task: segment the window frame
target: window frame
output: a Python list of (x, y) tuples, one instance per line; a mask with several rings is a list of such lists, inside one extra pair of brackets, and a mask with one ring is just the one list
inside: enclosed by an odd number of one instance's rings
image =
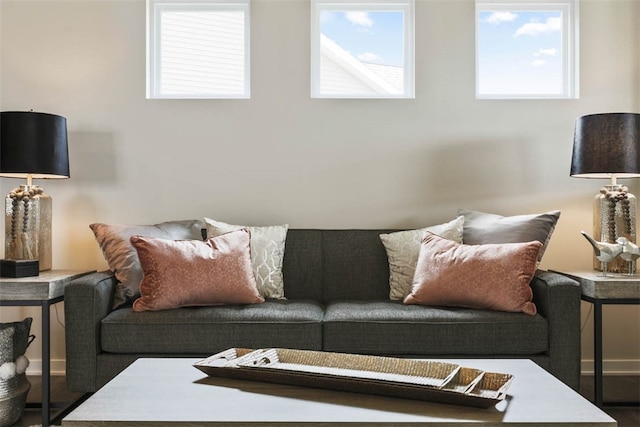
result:
[[(380, 98), (387, 99), (415, 99), (415, 0), (348, 0), (343, 2), (338, 0), (311, 0), (311, 47), (310, 51), (311, 61), (310, 86), (311, 98), (335, 98), (358, 99), (369, 98), (376, 99)], [(321, 14), (325, 11), (373, 11), (377, 12), (392, 11), (402, 11), (404, 15), (404, 26), (403, 30), (404, 40), (403, 91), (399, 94), (365, 94), (361, 93), (347, 94), (322, 94), (321, 89), (320, 72), (321, 62), (320, 58), (321, 52), (321, 28), (320, 24)]]
[[(147, 32), (146, 93), (146, 99), (250, 99), (250, 89), (250, 0), (190, 0), (186, 1), (174, 0), (146, 0), (147, 6)], [(161, 28), (160, 21), (162, 13), (166, 11), (230, 11), (242, 11), (244, 15), (244, 88), (242, 93), (227, 93), (223, 92), (213, 93), (185, 94), (170, 94), (162, 93), (161, 86), (161, 57), (160, 53), (162, 46)]]
[[(580, 82), (579, 75), (579, 0), (527, 0), (523, 1), (511, 0), (475, 0), (475, 85), (476, 99), (578, 99)], [(479, 25), (481, 12), (496, 12), (499, 11), (561, 11), (563, 28), (561, 36), (562, 62), (562, 92), (542, 94), (522, 93), (507, 94), (497, 93), (480, 93), (480, 72)]]

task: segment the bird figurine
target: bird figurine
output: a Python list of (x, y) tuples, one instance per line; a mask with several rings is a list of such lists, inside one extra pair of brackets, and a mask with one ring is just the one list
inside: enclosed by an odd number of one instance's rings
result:
[(607, 263), (614, 260), (618, 255), (622, 253), (623, 247), (621, 244), (617, 243), (600, 242), (596, 241), (584, 231), (581, 231), (581, 233), (589, 242), (593, 247), (596, 258), (601, 262), (603, 274), (602, 275), (606, 277), (607, 275)]
[(633, 276), (635, 273), (634, 265), (634, 261), (640, 257), (640, 247), (625, 237), (620, 237), (615, 241), (623, 247), (622, 253), (620, 253), (620, 257), (628, 263), (628, 275)]

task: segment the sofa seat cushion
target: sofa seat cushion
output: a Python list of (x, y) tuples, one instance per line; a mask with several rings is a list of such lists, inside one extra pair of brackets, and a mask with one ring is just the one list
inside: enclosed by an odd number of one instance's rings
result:
[(268, 300), (260, 305), (196, 307), (182, 308), (152, 312), (134, 312), (131, 307), (121, 308), (111, 312), (101, 321), (101, 339), (103, 351), (115, 353), (155, 353), (196, 354), (209, 355), (233, 347), (281, 347), (320, 350), (322, 342), (323, 307), (317, 302), (308, 300)]
[(529, 355), (548, 351), (548, 321), (539, 314), (532, 316), (524, 314), (464, 308), (403, 305), (400, 301), (381, 301), (338, 301), (330, 303), (326, 306), (323, 330), (323, 344), (326, 351), (389, 355), (477, 355), (490, 356)]

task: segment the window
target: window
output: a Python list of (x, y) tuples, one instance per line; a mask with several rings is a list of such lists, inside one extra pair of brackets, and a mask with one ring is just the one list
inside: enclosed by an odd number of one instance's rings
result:
[(414, 98), (414, 0), (327, 1), (312, 0), (311, 17), (311, 96), (315, 98)]
[(211, 0), (192, 0), (185, 2), (162, 0), (147, 0), (147, 98), (250, 98), (249, 49), (249, 0), (230, 0), (223, 1)]
[(577, 55), (578, 49), (577, 0), (531, 0), (522, 2), (495, 0), (476, 0), (476, 97), (481, 99), (518, 98), (578, 98), (578, 66)]

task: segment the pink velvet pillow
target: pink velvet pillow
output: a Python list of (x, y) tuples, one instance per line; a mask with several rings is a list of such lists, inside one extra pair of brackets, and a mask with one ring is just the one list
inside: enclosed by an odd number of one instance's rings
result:
[(250, 253), (250, 233), (244, 229), (211, 238), (205, 241), (189, 240), (172, 240), (132, 236), (131, 242), (137, 252), (143, 272), (143, 277), (140, 287), (140, 297), (133, 302), (133, 311), (153, 311), (188, 306), (196, 306), (226, 304), (242, 304), (261, 303), (265, 300), (259, 295), (252, 267)]
[(534, 316), (538, 310), (532, 300), (533, 294), (529, 283), (536, 271), (538, 255), (543, 245), (538, 241), (519, 243), (473, 245), (459, 244), (427, 232), (423, 238), (412, 286), (412, 291), (403, 301), (407, 304), (453, 306), (514, 312), (522, 312)]

